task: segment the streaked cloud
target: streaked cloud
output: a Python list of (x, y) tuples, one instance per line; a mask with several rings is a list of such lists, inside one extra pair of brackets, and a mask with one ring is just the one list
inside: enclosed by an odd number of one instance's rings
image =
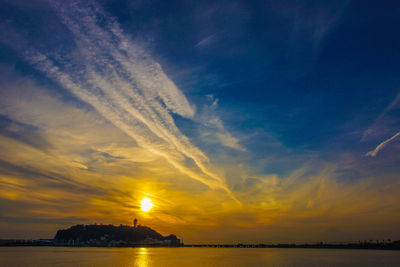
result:
[(230, 133), (226, 132), (224, 133), (218, 133), (216, 134), (221, 143), (225, 146), (228, 147), (238, 150), (242, 151), (246, 151), (246, 149), (239, 144), (239, 140), (231, 135)]
[(397, 93), (397, 94), (394, 98), (379, 114), (373, 122), (368, 128), (368, 129), (363, 132), (362, 136), (361, 141), (365, 141), (367, 140), (378, 136), (381, 135), (382, 131), (386, 130), (387, 126), (385, 125), (388, 120), (388, 113), (397, 108), (400, 102), (400, 93)]
[(400, 132), (397, 132), (396, 134), (384, 141), (379, 144), (374, 150), (370, 151), (365, 154), (367, 156), (375, 157), (378, 153), (380, 151), (389, 143), (395, 139), (399, 136), (400, 136)]
[[(323, 4), (317, 1), (313, 2), (305, 3), (293, 1), (281, 1), (279, 2), (269, 1), (267, 5), (271, 5), (274, 11), (281, 16), (291, 21), (292, 25), (291, 38), (297, 38), (307, 35), (311, 36), (310, 40), (312, 44), (312, 48), (317, 52), (320, 48), (321, 43), (330, 30), (337, 24), (350, 1), (346, 0), (340, 0), (328, 4), (326, 3)], [(309, 12), (310, 8), (314, 10), (311, 15)]]
[(211, 104), (207, 105), (203, 105), (199, 111), (194, 118), (194, 120), (206, 128), (202, 130), (202, 135), (217, 137), (208, 141), (212, 143), (216, 140), (223, 146), (231, 148), (243, 152), (247, 150), (240, 144), (240, 140), (232, 135), (225, 127), (223, 122), (217, 114), (217, 111), (219, 99), (212, 95), (206, 95), (206, 97)]
[[(205, 184), (212, 188), (222, 188), (232, 195), (224, 183), (223, 179), (212, 171), (207, 156), (184, 136), (176, 126), (170, 112), (175, 113), (183, 117), (192, 118), (195, 111), (183, 94), (166, 75), (159, 64), (152, 59), (145, 51), (123, 33), (115, 19), (105, 14), (101, 7), (94, 2), (83, 3), (78, 1), (65, 2), (50, 1), (64, 23), (72, 33), (76, 47), (74, 55), (60, 54), (56, 56), (36, 49), (27, 49), (26, 58), (49, 77), (53, 79), (80, 99), (94, 107), (101, 115), (135, 140), (139, 146), (155, 154), (164, 158), (177, 169), (188, 176)], [(184, 163), (186, 157), (193, 160), (198, 170), (188, 168)], [(100, 27), (99, 22), (105, 25)]]
[(214, 33), (214, 34), (209, 35), (200, 40), (195, 46), (196, 48), (201, 49), (207, 48), (207, 47), (212, 45), (213, 44), (218, 41), (219, 37), (220, 38), (218, 33)]

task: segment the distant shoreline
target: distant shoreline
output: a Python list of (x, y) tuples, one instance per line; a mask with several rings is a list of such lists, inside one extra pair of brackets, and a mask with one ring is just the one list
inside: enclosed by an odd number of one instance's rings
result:
[(317, 244), (274, 244), (238, 244), (234, 245), (226, 244), (221, 245), (219, 244), (192, 244), (184, 245), (184, 247), (194, 247), (199, 248), (203, 247), (208, 248), (206, 247), (223, 248), (295, 248), (318, 249), (342, 249), (344, 250), (348, 249), (369, 250), (400, 250), (400, 243), (376, 244), (372, 243), (362, 244), (350, 244), (352, 243), (346, 244), (322, 244)]

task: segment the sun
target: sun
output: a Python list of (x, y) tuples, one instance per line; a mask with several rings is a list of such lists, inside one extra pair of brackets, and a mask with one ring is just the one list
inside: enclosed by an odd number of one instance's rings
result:
[(140, 204), (141, 202), (141, 207), (142, 211), (147, 212), (151, 210), (154, 205), (153, 206), (152, 200), (146, 197), (145, 197), (141, 200)]

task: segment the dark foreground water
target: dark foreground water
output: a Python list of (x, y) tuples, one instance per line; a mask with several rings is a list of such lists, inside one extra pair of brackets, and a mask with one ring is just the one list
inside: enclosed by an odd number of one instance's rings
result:
[(356, 250), (291, 249), (271, 248), (76, 248), (54, 247), (0, 247), (0, 266), (130, 266), (144, 267), (149, 266), (272, 266), (400, 266), (400, 251)]

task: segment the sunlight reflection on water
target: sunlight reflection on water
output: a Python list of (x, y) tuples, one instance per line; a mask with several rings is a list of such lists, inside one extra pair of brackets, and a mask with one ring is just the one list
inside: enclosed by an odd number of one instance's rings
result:
[(0, 266), (84, 266), (119, 266), (140, 267), (163, 266), (399, 266), (400, 258), (400, 251), (356, 250), (316, 249), (243, 248), (126, 248), (90, 248), (68, 247), (0, 247)]
[(148, 259), (148, 255), (147, 248), (140, 248), (137, 257), (137, 261), (136, 261), (134, 266), (141, 267), (148, 267), (149, 265)]

